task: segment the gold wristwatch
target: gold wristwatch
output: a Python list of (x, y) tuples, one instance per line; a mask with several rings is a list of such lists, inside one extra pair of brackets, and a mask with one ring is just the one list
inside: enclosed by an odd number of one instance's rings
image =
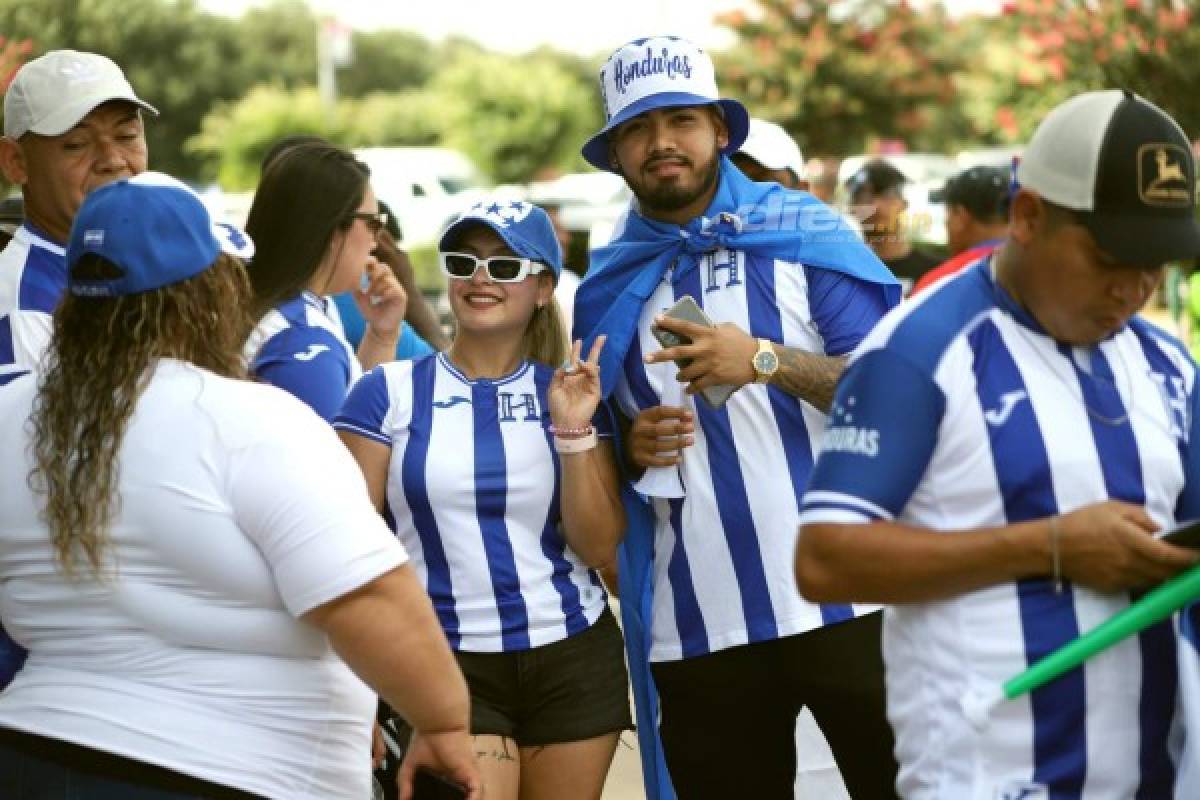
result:
[(767, 383), (778, 369), (780, 363), (772, 342), (766, 339), (758, 339), (758, 349), (752, 359), (752, 366), (755, 373), (755, 383)]

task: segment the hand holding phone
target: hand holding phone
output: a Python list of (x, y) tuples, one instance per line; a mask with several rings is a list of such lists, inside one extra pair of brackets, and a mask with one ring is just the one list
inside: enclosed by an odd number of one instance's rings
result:
[(465, 787), (425, 767), (418, 767), (414, 773), (413, 786), (413, 800), (465, 800), (468, 795)]
[(1182, 523), (1171, 529), (1157, 534), (1159, 539), (1174, 545), (1196, 549), (1200, 549), (1200, 519)]
[[(689, 322), (711, 328), (716, 326), (691, 295), (684, 295), (675, 305), (663, 312), (664, 316)], [(717, 409), (723, 406), (738, 386), (722, 384), (710, 386), (700, 391), (700, 394), (710, 407)], [(667, 348), (691, 344), (692, 340), (688, 337), (654, 325), (650, 330), (663, 348)], [(679, 369), (684, 369), (691, 364), (691, 359), (683, 358), (674, 362)]]

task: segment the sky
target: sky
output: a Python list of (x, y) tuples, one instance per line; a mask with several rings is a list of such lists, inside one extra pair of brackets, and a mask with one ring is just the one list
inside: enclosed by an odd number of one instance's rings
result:
[[(393, 28), (415, 31), (437, 42), (452, 33), (479, 41), (490, 49), (519, 54), (544, 44), (585, 55), (609, 52), (628, 40), (648, 35), (669, 33), (686, 37), (709, 49), (719, 49), (732, 43), (732, 33), (711, 23), (717, 12), (751, 6), (751, 0), (608, 0), (595, 4), (566, 0), (509, 0), (502, 2), (475, 0), (308, 0), (308, 5), (319, 13), (334, 13), (344, 23), (358, 30)], [(237, 17), (248, 7), (262, 4), (261, 0), (199, 0), (201, 8)]]

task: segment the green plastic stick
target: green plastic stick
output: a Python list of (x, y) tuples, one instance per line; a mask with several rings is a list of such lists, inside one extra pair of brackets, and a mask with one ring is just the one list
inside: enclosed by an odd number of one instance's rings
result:
[(972, 721), (981, 725), (994, 707), (1004, 700), (1015, 698), (1032, 691), (1057, 678), (1100, 652), (1164, 619), (1189, 603), (1200, 598), (1200, 564), (1164, 583), (1093, 629), (1045, 656), (1026, 670), (1011, 678), (1000, 687), (975, 688), (963, 701), (964, 710)]

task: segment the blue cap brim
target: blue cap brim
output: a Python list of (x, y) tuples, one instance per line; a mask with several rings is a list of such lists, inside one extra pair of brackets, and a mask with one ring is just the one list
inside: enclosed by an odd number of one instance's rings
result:
[(661, 108), (718, 104), (721, 108), (729, 137), (729, 143), (721, 150), (722, 155), (738, 151), (748, 135), (750, 118), (746, 109), (740, 102), (730, 99), (714, 100), (689, 93), (660, 93), (647, 96), (631, 104), (620, 112), (600, 131), (588, 140), (581, 150), (583, 157), (593, 166), (600, 170), (614, 172), (609, 156), (608, 134), (616, 127), (645, 112)]

